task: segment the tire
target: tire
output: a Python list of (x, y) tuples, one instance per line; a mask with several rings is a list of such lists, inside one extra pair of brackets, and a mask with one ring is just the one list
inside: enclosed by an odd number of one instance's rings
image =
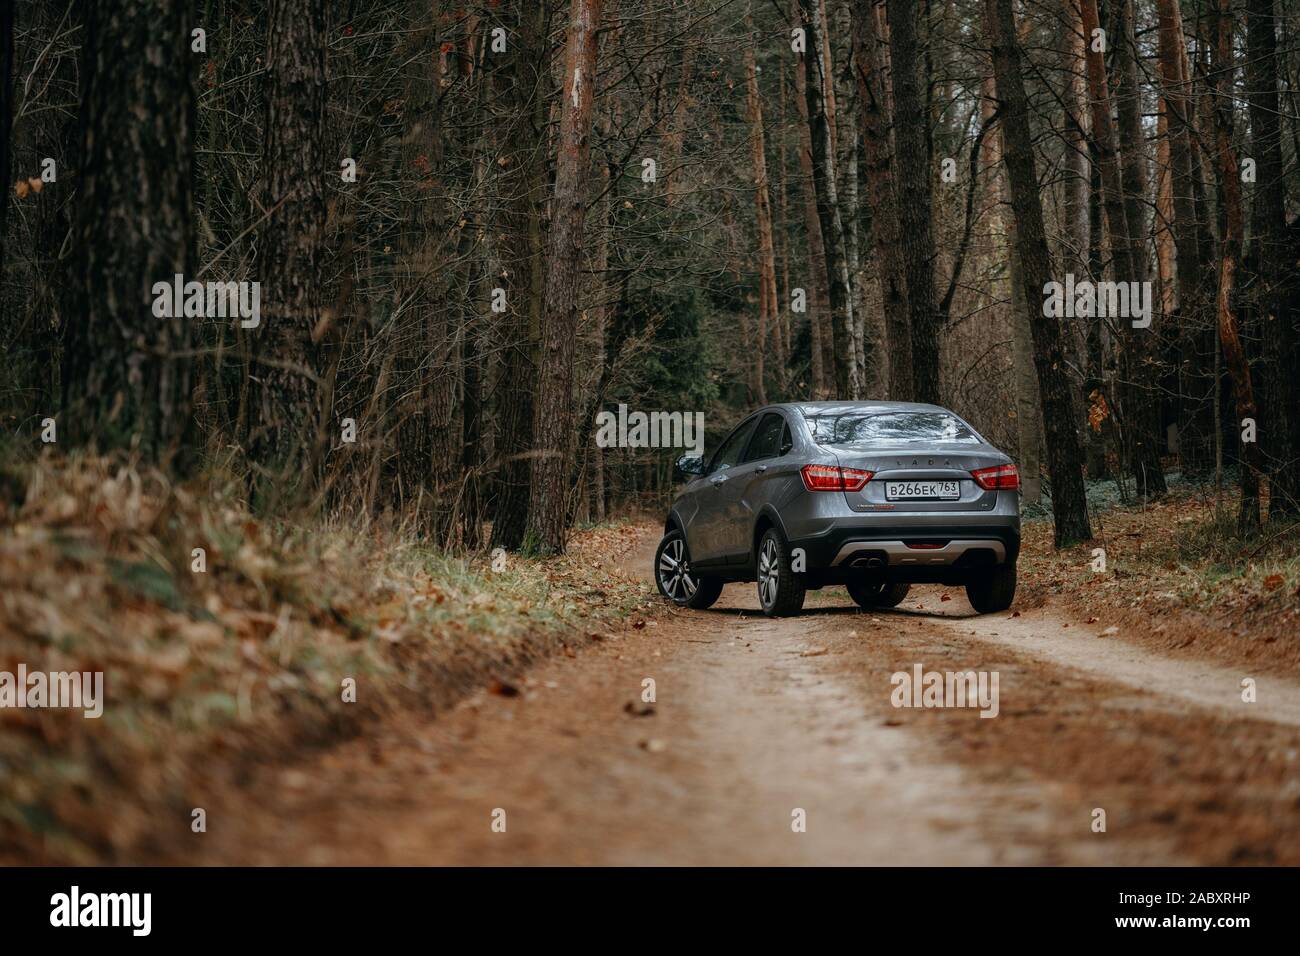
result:
[(853, 600), (863, 609), (894, 608), (905, 599), (910, 590), (910, 583), (889, 583), (866, 581), (858, 581), (847, 584), (847, 589)]
[(685, 539), (680, 531), (673, 530), (662, 539), (656, 551), (654, 562), (656, 583), (661, 594), (678, 606), (705, 610), (716, 602), (723, 588), (723, 582), (717, 578), (697, 575), (691, 571), (689, 555)]
[(982, 572), (967, 583), (966, 589), (968, 599), (975, 612), (982, 614), (994, 613), (1007, 610), (1013, 602), (1016, 588), (1016, 568), (1014, 564), (999, 566)]
[(791, 567), (789, 550), (781, 534), (774, 528), (769, 528), (759, 543), (756, 565), (757, 588), (760, 605), (765, 615), (772, 617), (792, 616), (798, 614), (802, 608), (806, 594), (806, 590)]

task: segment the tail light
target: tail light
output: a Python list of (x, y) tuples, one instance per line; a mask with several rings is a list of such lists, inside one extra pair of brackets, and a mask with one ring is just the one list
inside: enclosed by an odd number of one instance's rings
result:
[(801, 473), (805, 487), (809, 491), (860, 491), (873, 476), (873, 472), (858, 469), (833, 466), (809, 464), (803, 467)]
[(1013, 464), (996, 466), (974, 470), (970, 473), (978, 485), (985, 490), (1018, 490), (1020, 486), (1017, 467)]

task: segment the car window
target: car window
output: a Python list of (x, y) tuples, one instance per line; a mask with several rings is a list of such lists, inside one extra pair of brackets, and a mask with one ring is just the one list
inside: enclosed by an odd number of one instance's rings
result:
[(918, 411), (881, 413), (846, 412), (829, 415), (811, 415), (807, 419), (815, 440), (820, 444), (849, 446), (945, 442), (978, 444), (980, 440), (961, 420), (945, 412)]
[(781, 443), (778, 455), (783, 456), (789, 453), (793, 447), (793, 440), (791, 430), (788, 422), (784, 422), (782, 433)]
[(744, 423), (729, 436), (715, 454), (710, 464), (709, 473), (732, 466), (738, 463), (746, 442), (754, 427), (756, 419), (750, 419)]
[(743, 461), (750, 462), (777, 457), (780, 453), (781, 435), (786, 422), (781, 415), (774, 413), (767, 413), (760, 421), (745, 453)]

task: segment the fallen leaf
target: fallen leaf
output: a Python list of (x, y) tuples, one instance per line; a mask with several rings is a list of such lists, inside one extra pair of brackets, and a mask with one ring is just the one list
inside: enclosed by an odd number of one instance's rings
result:
[(291, 789), (302, 789), (306, 787), (310, 784), (310, 777), (305, 773), (299, 770), (290, 769), (283, 772), (280, 777), (282, 785)]
[(1271, 592), (1278, 589), (1284, 582), (1283, 576), (1279, 574), (1273, 574), (1264, 578), (1263, 583), (1266, 589)]
[(515, 697), (519, 695), (520, 691), (516, 686), (500, 680), (493, 680), (489, 687), (489, 692), (504, 697)]

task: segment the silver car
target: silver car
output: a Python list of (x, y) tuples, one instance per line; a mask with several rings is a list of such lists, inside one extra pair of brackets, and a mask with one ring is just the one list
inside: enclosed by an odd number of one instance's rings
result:
[(662, 594), (680, 607), (707, 608), (717, 600), (725, 582), (756, 581), (762, 610), (769, 616), (793, 615), (801, 610), (807, 590), (842, 584), (862, 608), (897, 606), (914, 582), (964, 586), (971, 604), (980, 614), (1007, 610), (1014, 598), (1020, 537), (1020, 493), (1017, 466), (953, 412), (935, 405), (893, 402), (806, 402), (767, 406), (739, 423), (708, 458), (683, 456), (676, 468), (688, 483), (673, 502), (655, 558), (656, 581)]

